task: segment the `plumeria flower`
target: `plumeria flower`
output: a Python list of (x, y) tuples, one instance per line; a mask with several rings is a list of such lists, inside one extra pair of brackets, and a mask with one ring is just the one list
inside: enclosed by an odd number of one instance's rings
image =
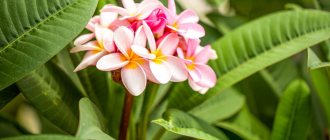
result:
[(204, 36), (205, 35), (205, 31), (203, 27), (202, 26), (198, 24), (199, 18), (195, 12), (191, 10), (186, 10), (181, 13), (182, 14), (177, 15), (176, 12), (176, 6), (174, 0), (168, 0), (168, 16), (167, 21), (168, 19), (168, 25), (166, 26), (174, 31), (178, 32), (178, 33), (186, 38), (193, 39), (197, 39)]
[(126, 19), (131, 21), (138, 20), (142, 20), (148, 17), (152, 12), (154, 10), (158, 8), (163, 5), (157, 0), (145, 0), (138, 4), (135, 3), (134, 0), (122, 0), (122, 1), (124, 8), (113, 5), (110, 4), (105, 6), (101, 11), (102, 12), (115, 12), (123, 16), (121, 19)]
[(77, 46), (73, 48), (69, 51), (72, 53), (83, 51), (87, 51), (81, 63), (76, 67), (75, 72), (85, 68), (92, 65), (95, 65), (96, 63), (100, 58), (108, 53), (115, 51), (115, 48), (113, 40), (113, 32), (109, 29), (104, 27), (97, 23), (94, 26), (94, 32), (96, 37), (96, 41), (90, 41), (86, 43), (85, 42), (91, 39), (85, 36), (90, 36), (87, 34), (88, 35), (83, 35), (79, 37), (74, 41), (74, 45), (76, 45)]
[(171, 33), (167, 35), (156, 44), (154, 37), (151, 30), (148, 25), (144, 22), (143, 25), (144, 30), (148, 40), (149, 45), (149, 49), (148, 49), (144, 46), (132, 46), (132, 50), (138, 55), (149, 60), (150, 60), (148, 64), (150, 66), (145, 67), (146, 71), (147, 72), (151, 71), (148, 75), (149, 80), (157, 83), (161, 83), (164, 84), (170, 81), (170, 80), (176, 82), (183, 81), (187, 79), (187, 71), (185, 70), (184, 63), (178, 58), (173, 56), (177, 47), (179, 40), (177, 34), (173, 33)]
[(141, 65), (147, 62), (142, 58), (135, 54), (131, 49), (134, 45), (135, 46), (145, 47), (146, 43), (146, 37), (142, 29), (142, 26), (136, 31), (135, 36), (133, 31), (126, 27), (123, 26), (114, 31), (114, 41), (119, 51), (108, 54), (104, 56), (97, 62), (96, 66), (99, 70), (106, 71), (112, 71), (120, 69), (122, 82), (128, 91), (132, 94), (136, 96), (141, 94), (145, 90), (147, 81), (146, 75)]
[(203, 94), (207, 92), (207, 90), (215, 85), (217, 78), (216, 80), (216, 75), (212, 68), (211, 67), (207, 65), (208, 60), (211, 59), (216, 59), (217, 57), (216, 53), (215, 52), (211, 47), (212, 46), (208, 45), (204, 47), (200, 47), (199, 45), (200, 41), (198, 39), (194, 40), (188, 40), (186, 46), (186, 51), (184, 52), (182, 48), (178, 48), (177, 51), (179, 57), (185, 60), (185, 62), (189, 75), (188, 81), (193, 90), (197, 91)]

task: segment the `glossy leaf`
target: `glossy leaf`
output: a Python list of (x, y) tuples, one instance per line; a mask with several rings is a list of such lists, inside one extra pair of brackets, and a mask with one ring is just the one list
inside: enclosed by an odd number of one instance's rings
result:
[(275, 121), (273, 127), (272, 136), (272, 140), (301, 140), (306, 139), (311, 117), (310, 113), (311, 107), (310, 92), (308, 86), (304, 81), (300, 80), (296, 80), (291, 83), (285, 91), (280, 101), (276, 114)]
[(316, 92), (320, 100), (327, 117), (328, 123), (329, 121), (328, 126), (330, 126), (330, 101), (329, 103), (330, 97), (330, 63), (321, 62), (321, 61), (318, 57), (312, 50), (308, 50), (308, 60), (309, 72), (310, 72), (314, 87), (315, 87), (317, 92)]
[(97, 0), (31, 0), (27, 1), (23, 0), (2, 0), (0, 3), (0, 16), (1, 20), (0, 27), (0, 90), (6, 87), (24, 77), (47, 61), (61, 50), (80, 33), (94, 12), (97, 4)]
[(22, 136), (14, 137), (4, 138), (0, 139), (1, 140), (82, 140), (71, 136), (59, 135), (48, 135), (42, 134), (44, 135), (36, 135)]
[(228, 139), (224, 134), (223, 132), (217, 129), (206, 122), (190, 115), (183, 112), (179, 110), (173, 109), (169, 110), (163, 114), (163, 119), (158, 119), (153, 121), (153, 123), (159, 124), (167, 130), (174, 133), (182, 135), (199, 139), (215, 140), (219, 139), (224, 140)]
[(45, 117), (56, 125), (70, 133), (75, 134), (78, 123), (78, 102), (81, 95), (79, 91), (68, 77), (60, 68), (55, 65), (51, 63), (47, 63), (46, 65), (34, 71), (28, 76), (24, 78), (17, 83), (23, 94)]
[(94, 139), (107, 140), (111, 140), (114, 138), (112, 138), (108, 135), (105, 132), (106, 128), (105, 127), (104, 119), (101, 113), (95, 105), (87, 98), (82, 98), (79, 102), (80, 117), (78, 130), (76, 136), (77, 137), (81, 139)]
[(232, 85), (258, 71), (266, 67), (293, 55), (307, 48), (330, 38), (330, 13), (311, 10), (303, 10), (299, 11), (289, 11), (272, 14), (249, 23), (238, 28), (232, 32), (226, 35), (218, 41), (213, 44), (213, 48), (216, 49), (219, 57), (217, 65), (220, 70), (219, 77), (217, 85), (222, 89), (226, 88)]
[(242, 110), (235, 116), (233, 116), (233, 117), (223, 121), (217, 122), (216, 125), (233, 133), (239, 136), (243, 139), (256, 140), (265, 140), (269, 139), (270, 132), (269, 131), (267, 127), (263, 124), (255, 117), (251, 114), (247, 107), (248, 106), (244, 106)]
[[(230, 89), (226, 90), (222, 93), (212, 97), (207, 100), (201, 104), (197, 106), (188, 112), (199, 118), (211, 123), (217, 121), (225, 119), (230, 117), (239, 111), (243, 106), (245, 102), (245, 97), (240, 93), (233, 89)], [(213, 114), (211, 115), (206, 115), (208, 114)]]

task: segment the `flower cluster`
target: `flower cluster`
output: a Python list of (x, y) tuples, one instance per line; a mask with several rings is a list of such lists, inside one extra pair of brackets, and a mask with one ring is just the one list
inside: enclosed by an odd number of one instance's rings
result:
[(71, 49), (71, 52), (87, 51), (81, 63), (76, 67), (75, 72), (90, 66), (95, 66), (102, 71), (120, 71), (121, 78), (123, 84), (130, 93), (136, 96), (142, 93), (145, 89), (148, 81), (161, 84), (169, 83), (169, 81), (176, 82), (181, 82), (188, 79), (189, 83), (193, 90), (204, 93), (210, 88), (214, 86), (216, 81), (216, 76), (213, 70), (207, 64), (208, 60), (217, 58), (215, 51), (208, 45), (204, 47), (200, 46), (200, 38), (204, 36), (205, 32), (202, 26), (198, 24), (199, 18), (192, 10), (185, 10), (177, 16), (176, 9), (174, 0), (168, 0), (168, 8), (157, 0), (145, 0), (140, 3), (136, 3), (132, 0), (122, 0), (124, 8), (109, 4), (102, 8), (100, 15), (96, 16), (91, 19), (86, 27), (91, 33), (79, 36), (74, 42), (75, 47)]

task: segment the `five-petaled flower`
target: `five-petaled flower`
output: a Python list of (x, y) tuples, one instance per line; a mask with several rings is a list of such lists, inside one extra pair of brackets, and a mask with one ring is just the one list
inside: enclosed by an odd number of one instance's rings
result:
[(81, 70), (89, 66), (96, 66), (99, 70), (111, 72), (114, 71), (120, 71), (121, 78), (123, 84), (130, 93), (136, 96), (141, 94), (145, 89), (148, 81), (161, 84), (169, 83), (169, 81), (176, 82), (181, 82), (187, 80), (192, 89), (201, 93), (205, 93), (208, 89), (213, 87), (216, 82), (216, 74), (207, 63), (210, 59), (215, 59), (217, 55), (210, 45), (203, 47), (200, 46), (200, 38), (205, 35), (204, 28), (198, 24), (199, 18), (192, 10), (185, 10), (177, 16), (174, 0), (168, 0), (168, 8), (157, 0), (144, 0), (140, 3), (136, 3), (132, 0), (122, 0), (124, 8), (109, 4), (105, 6), (101, 9), (101, 14), (92, 18), (86, 27), (91, 33), (82, 35), (75, 40), (74, 44), (76, 47), (72, 48), (71, 52), (87, 51), (82, 61), (77, 67), (75, 71)]

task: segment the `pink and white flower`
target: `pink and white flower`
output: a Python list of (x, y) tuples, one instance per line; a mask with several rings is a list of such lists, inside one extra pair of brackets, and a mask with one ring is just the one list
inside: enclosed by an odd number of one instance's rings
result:
[(148, 49), (144, 46), (133, 46), (132, 49), (136, 54), (140, 56), (149, 60), (149, 67), (145, 67), (146, 71), (149, 72), (149, 68), (151, 73), (149, 74), (148, 75), (149, 80), (154, 81), (152, 82), (160, 83), (164, 84), (170, 81), (178, 82), (183, 81), (187, 79), (187, 71), (185, 70), (184, 63), (178, 58), (173, 56), (176, 50), (179, 41), (179, 37), (175, 33), (171, 33), (167, 35), (161, 40), (156, 44), (154, 37), (151, 30), (148, 25), (144, 22), (143, 25), (144, 30), (148, 40), (149, 45), (149, 49)]
[(146, 63), (145, 59), (142, 58), (137, 55), (131, 50), (132, 46), (138, 46), (145, 47), (146, 43), (146, 38), (143, 31), (141, 26), (137, 31), (134, 37), (134, 32), (126, 27), (119, 27), (114, 33), (114, 41), (119, 51), (118, 52), (114, 52), (104, 56), (97, 62), (96, 66), (99, 70), (106, 71), (112, 71), (120, 69), (121, 73), (121, 78), (124, 85), (130, 93), (136, 96), (142, 93), (146, 87), (147, 80), (146, 75), (142, 67), (143, 63)]
[[(71, 53), (83, 51), (87, 51), (81, 63), (76, 67), (75, 72), (85, 68), (92, 65), (95, 65), (96, 63), (100, 58), (108, 53), (115, 51), (115, 47), (113, 41), (113, 32), (107, 28), (103, 27), (97, 23), (94, 26), (94, 33), (90, 34), (83, 35), (77, 38), (74, 42), (75, 47), (70, 50)], [(97, 37), (95, 41), (88, 41), (95, 37), (93, 36)]]
[(204, 36), (205, 35), (205, 31), (203, 27), (202, 26), (198, 24), (199, 18), (195, 12), (191, 10), (186, 10), (181, 13), (178, 16), (176, 13), (176, 6), (174, 0), (168, 0), (168, 19), (167, 17), (168, 23), (167, 27), (173, 30), (174, 31), (178, 32), (178, 33), (186, 38), (193, 39), (197, 39)]
[(120, 71), (122, 82), (128, 91), (135, 96), (139, 95), (145, 90), (148, 80), (155, 83), (165, 84), (170, 81), (175, 82), (180, 82), (188, 79), (189, 85), (196, 91), (204, 93), (210, 88), (214, 86), (216, 81), (216, 76), (213, 70), (207, 65), (208, 59), (216, 59), (216, 53), (209, 45), (204, 47), (199, 46), (199, 38), (206, 34), (202, 26), (198, 24), (199, 19), (195, 12), (188, 10), (183, 11), (181, 14), (177, 15), (174, 0), (168, 0), (168, 9), (157, 0), (144, 0), (140, 3), (136, 3), (132, 0), (122, 0), (124, 8), (109, 4), (102, 8), (100, 15), (93, 17), (89, 22), (86, 27), (91, 33), (79, 36), (74, 42), (75, 47), (71, 49), (71, 52), (87, 51), (82, 61), (74, 71), (78, 71), (87, 67), (96, 65), (99, 70), (109, 72)]
[(152, 12), (154, 10), (158, 8), (163, 5), (157, 0), (145, 0), (138, 4), (135, 3), (134, 0), (122, 0), (122, 1), (124, 8), (113, 5), (110, 4), (105, 6), (101, 11), (102, 12), (114, 12), (118, 13), (122, 16), (124, 16), (120, 19), (126, 19), (131, 21), (138, 20), (142, 20), (148, 17)]
[(216, 75), (212, 68), (211, 67), (207, 65), (208, 60), (211, 59), (216, 59), (217, 57), (216, 53), (215, 52), (211, 47), (212, 46), (208, 45), (204, 47), (199, 46), (200, 41), (197, 39), (193, 40), (189, 39), (185, 47), (186, 51), (184, 52), (182, 48), (178, 48), (177, 51), (179, 57), (183, 59), (186, 65), (189, 75), (188, 81), (193, 90), (197, 91), (201, 93), (206, 93), (208, 89), (214, 86), (216, 82)]

